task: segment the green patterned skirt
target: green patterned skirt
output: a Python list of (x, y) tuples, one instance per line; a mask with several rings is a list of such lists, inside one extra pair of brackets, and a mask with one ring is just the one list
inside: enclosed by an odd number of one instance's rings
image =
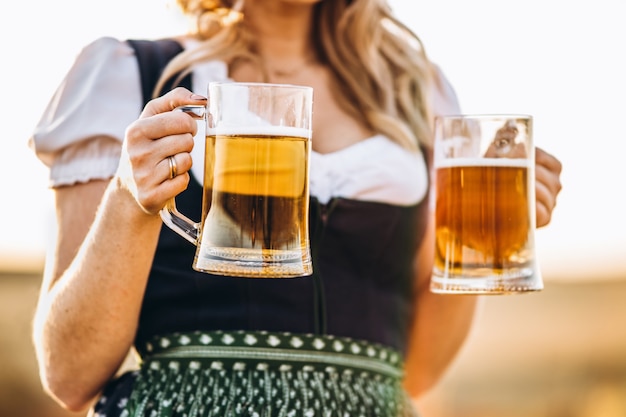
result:
[(348, 338), (302, 334), (263, 332), (223, 332), (219, 331), (172, 334), (154, 338), (142, 350), (141, 370), (125, 376), (126, 382), (106, 391), (95, 408), (95, 417), (236, 417), (403, 417), (418, 416), (402, 387), (402, 359), (398, 353), (386, 347)]

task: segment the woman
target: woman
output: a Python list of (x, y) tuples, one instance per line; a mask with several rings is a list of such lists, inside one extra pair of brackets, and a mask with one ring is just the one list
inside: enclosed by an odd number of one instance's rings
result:
[[(59, 403), (72, 411), (92, 407), (96, 416), (339, 415), (395, 416), (415, 414), (408, 397), (417, 398), (436, 383), (462, 344), (471, 326), (477, 298), (434, 295), (428, 291), (433, 241), (427, 199), (431, 126), (434, 115), (460, 112), (453, 92), (438, 69), (428, 60), (418, 39), (394, 18), (384, 0), (244, 0), (179, 0), (179, 4), (197, 23), (195, 32), (175, 39), (185, 50), (170, 61), (155, 89), (155, 97), (143, 107), (137, 60), (131, 44), (106, 37), (84, 49), (49, 105), (31, 140), (39, 157), (51, 168), (59, 234), (45, 274), (35, 322), (34, 337), (44, 387)], [(316, 279), (259, 280), (211, 276), (191, 271), (194, 247), (162, 226), (158, 212), (170, 198), (183, 196), (200, 209), (199, 163), (191, 164), (196, 121), (184, 113), (170, 111), (179, 105), (205, 104), (206, 83), (223, 79), (308, 85), (314, 88), (313, 152), (311, 171), (311, 229), (323, 231), (312, 235)], [(537, 153), (537, 224), (548, 224), (560, 187), (560, 162), (540, 149)], [(141, 355), (142, 370), (115, 376), (134, 345)], [(181, 87), (170, 91), (168, 82), (191, 73), (193, 92)], [(276, 360), (253, 358), (260, 342), (274, 353)], [(307, 363), (289, 360), (304, 345), (311, 357)], [(245, 359), (215, 354), (242, 349)], [(190, 351), (204, 351), (183, 359), (172, 352)], [(178, 175), (170, 175), (169, 156), (174, 157)]]

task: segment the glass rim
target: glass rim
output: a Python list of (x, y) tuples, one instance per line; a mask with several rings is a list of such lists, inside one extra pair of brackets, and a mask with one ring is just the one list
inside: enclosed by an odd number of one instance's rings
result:
[(467, 114), (457, 114), (441, 115), (435, 116), (435, 120), (465, 120), (463, 119), (471, 120), (469, 119), (478, 120), (487, 120), (510, 119), (523, 119), (532, 120), (533, 116), (529, 114), (523, 113), (483, 113), (485, 114), (477, 113), (471, 113)]
[(208, 89), (212, 86), (238, 86), (245, 87), (276, 88), (288, 89), (303, 90), (308, 90), (312, 91), (313, 87), (309, 86), (293, 84), (283, 83), (275, 83), (253, 82), (222, 81), (214, 81), (208, 83)]

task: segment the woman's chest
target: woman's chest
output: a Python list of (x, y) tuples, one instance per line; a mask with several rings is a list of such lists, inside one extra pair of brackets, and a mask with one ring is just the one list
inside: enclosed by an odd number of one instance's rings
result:
[(265, 82), (285, 84), (304, 85), (313, 87), (313, 130), (312, 147), (314, 151), (324, 154), (334, 152), (348, 147), (373, 136), (375, 132), (370, 129), (362, 116), (356, 111), (349, 112), (340, 102), (346, 98), (342, 96), (340, 83), (324, 65), (316, 64), (304, 68), (300, 71), (285, 77), (266, 79), (259, 69), (248, 63), (241, 63), (229, 69), (229, 78), (238, 82)]
[(324, 76), (312, 82), (314, 90), (313, 115), (313, 135), (312, 146), (313, 150), (321, 154), (333, 153), (347, 148), (371, 137), (376, 133), (368, 127), (366, 121), (358, 114), (350, 114), (347, 109), (340, 105), (339, 100), (346, 99), (341, 96), (341, 90)]

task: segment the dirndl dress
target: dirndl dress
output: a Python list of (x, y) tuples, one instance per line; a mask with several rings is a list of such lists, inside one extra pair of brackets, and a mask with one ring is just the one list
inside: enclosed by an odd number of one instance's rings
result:
[[(314, 272), (311, 278), (284, 280), (255, 280), (212, 276), (190, 269), (196, 248), (166, 227), (162, 228), (142, 307), (135, 344), (139, 357), (139, 369), (122, 374), (107, 385), (92, 410), (92, 417), (412, 417), (418, 415), (402, 386), (403, 371), (402, 350), (406, 344), (413, 307), (415, 254), (425, 234), (428, 215), (428, 198), (407, 206), (337, 197), (322, 203), (312, 195), (309, 210), (309, 224)], [(175, 40), (132, 42), (138, 58), (144, 101), (148, 101), (160, 73), (170, 59), (183, 49)], [(203, 190), (200, 181), (192, 180), (185, 191), (177, 196), (177, 207), (192, 218), (200, 219)], [(188, 74), (179, 84), (191, 89), (191, 78)], [(175, 86), (167, 84), (164, 91)]]

